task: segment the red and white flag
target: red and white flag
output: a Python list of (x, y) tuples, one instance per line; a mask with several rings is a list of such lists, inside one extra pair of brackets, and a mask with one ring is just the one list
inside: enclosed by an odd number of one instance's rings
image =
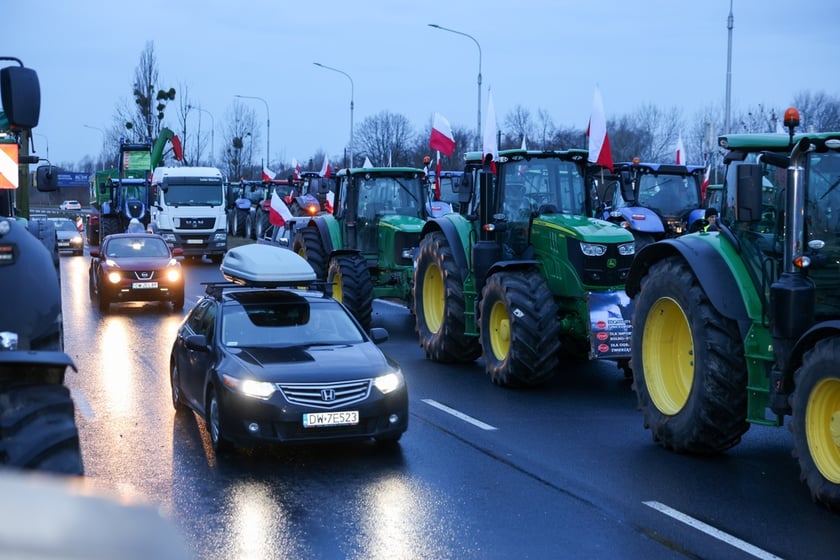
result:
[(701, 201), (705, 201), (707, 189), (710, 183), (711, 163), (708, 163), (705, 170), (703, 179), (701, 185)]
[(292, 163), (292, 167), (294, 170), (293, 179), (295, 180), (299, 180), (300, 178), (300, 165), (298, 161), (294, 158), (293, 157)]
[(433, 123), (429, 145), (431, 148), (443, 153), (450, 158), (455, 148), (455, 142), (449, 121), (439, 113), (435, 113)]
[(262, 180), (265, 181), (272, 181), (274, 178), (276, 174), (271, 170), (267, 167), (263, 167), (262, 174)]
[(685, 149), (682, 138), (680, 133), (678, 137), (676, 148), (676, 164), (681, 165), (687, 165), (687, 161)]
[(488, 92), (488, 103), (484, 130), (483, 135), (483, 152), (482, 161), (486, 162), (489, 155), (490, 163), (490, 171), (495, 174), (496, 170), (495, 162), (498, 158), (497, 131), (497, 126), (495, 113), (492, 96), (492, 92)]
[(287, 221), (291, 220), (293, 216), (287, 205), (275, 190), (272, 194), (269, 210), (269, 223), (278, 227), (283, 227)]
[(328, 157), (325, 156), (322, 166), (321, 170), (319, 172), (320, 177), (329, 178), (331, 175), (331, 169), (328, 161)]
[(441, 168), (441, 164), (440, 151), (436, 151), (437, 157), (435, 173), (435, 193), (434, 200), (440, 200), (441, 194), (440, 182)]
[(593, 101), (592, 110), (589, 125), (587, 132), (588, 139), (588, 161), (608, 168), (612, 172), (614, 168), (612, 155), (606, 128), (606, 120), (600, 88), (596, 85)]
[(331, 190), (326, 193), (326, 201), (325, 206), (328, 213), (333, 213), (335, 193)]

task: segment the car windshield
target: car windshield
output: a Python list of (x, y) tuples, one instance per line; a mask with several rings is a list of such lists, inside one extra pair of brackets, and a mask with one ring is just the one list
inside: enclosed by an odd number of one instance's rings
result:
[(259, 301), (235, 301), (225, 305), (222, 326), (222, 344), (231, 347), (262, 347), (352, 344), (363, 342), (363, 336), (348, 314), (336, 301), (327, 299), (309, 302), (298, 296), (288, 297), (281, 295)]
[(127, 238), (112, 239), (108, 242), (105, 254), (109, 258), (162, 257), (169, 257), (169, 251), (165, 242), (161, 239), (153, 237), (134, 238), (126, 237)]
[(68, 220), (55, 220), (55, 229), (59, 231), (65, 231), (74, 232), (74, 233), (78, 232), (76, 225), (72, 221)]

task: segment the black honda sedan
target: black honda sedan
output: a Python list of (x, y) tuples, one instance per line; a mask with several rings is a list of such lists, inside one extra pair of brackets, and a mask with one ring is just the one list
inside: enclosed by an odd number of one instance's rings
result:
[[(399, 366), (375, 345), (387, 339), (387, 330), (374, 328), (368, 336), (340, 303), (321, 291), (293, 288), (294, 280), (279, 286), (256, 282), (207, 284), (207, 293), (188, 314), (178, 331), (171, 354), (170, 369), (173, 406), (178, 410), (190, 408), (203, 417), (216, 452), (253, 444), (374, 438), (378, 443), (393, 444), (399, 440), (408, 426), (408, 401), (406, 384)], [(293, 275), (298, 258), (314, 280), (314, 273), (306, 261), (288, 249), (263, 245), (249, 245), (229, 251), (221, 268), (224, 273), (232, 255), (250, 253), (250, 264), (271, 268), (272, 258), (279, 255), (278, 270)]]

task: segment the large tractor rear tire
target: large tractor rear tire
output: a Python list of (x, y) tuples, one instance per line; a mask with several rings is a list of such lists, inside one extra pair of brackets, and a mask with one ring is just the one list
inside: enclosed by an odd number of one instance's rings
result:
[(83, 469), (78, 432), (74, 417), (74, 404), (66, 386), (55, 384), (16, 386), (0, 389), (0, 464), (7, 467), (38, 470), (71, 475), (83, 475)]
[(269, 218), (269, 213), (265, 211), (261, 208), (258, 208), (255, 215), (255, 234), (257, 239), (263, 238), (270, 225)]
[(248, 220), (249, 214), (249, 210), (241, 209), (236, 209), (234, 216), (234, 236), (241, 238), (246, 238), (246, 228)]
[(485, 368), (494, 384), (509, 387), (531, 387), (541, 385), (556, 374), (559, 365), (560, 327), (557, 320), (558, 308), (544, 278), (536, 271), (497, 272), (489, 277), (482, 291), (479, 313), (480, 337)]
[(325, 280), (327, 276), (327, 256), (318, 229), (314, 227), (303, 227), (296, 231), (293, 239), (292, 250), (299, 255), (306, 259), (315, 272), (317, 280)]
[(813, 499), (833, 511), (840, 511), (840, 375), (837, 371), (837, 365), (840, 361), (840, 336), (821, 340), (805, 354), (802, 365), (795, 374), (795, 391), (791, 398), (792, 416), (790, 427), (794, 442), (794, 456), (798, 458), (802, 478), (810, 490)]
[(432, 232), (421, 240), (416, 265), (413, 292), (413, 307), (416, 318), (416, 327), (421, 345), (427, 358), (437, 362), (448, 363), (467, 363), (476, 360), (481, 354), (481, 347), (478, 337), (465, 335), (465, 301), (461, 277), (450, 245), (443, 232)]
[(370, 332), (372, 317), (372, 280), (365, 260), (362, 256), (355, 254), (341, 254), (331, 260), (326, 281), (333, 283), (333, 297), (344, 305), (359, 322), (366, 332)]
[(112, 216), (102, 216), (100, 220), (101, 233), (101, 237), (100, 241), (109, 235), (123, 232), (120, 229), (120, 221), (118, 217)]
[(666, 448), (679, 452), (702, 454), (719, 453), (737, 444), (749, 427), (747, 421), (747, 373), (743, 345), (736, 323), (725, 317), (713, 307), (691, 268), (680, 257), (671, 257), (654, 264), (643, 279), (635, 307), (632, 336), (632, 371), (639, 409), (643, 412), (645, 426), (651, 430), (654, 441)]

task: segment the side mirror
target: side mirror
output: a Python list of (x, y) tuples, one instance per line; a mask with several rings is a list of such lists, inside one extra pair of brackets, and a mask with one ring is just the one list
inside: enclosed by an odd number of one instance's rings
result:
[(100, 252), (99, 248), (91, 247), (89, 249), (89, 253), (92, 258), (99, 258), (101, 253)]
[(194, 334), (186, 337), (185, 342), (186, 347), (192, 350), (201, 351), (205, 352), (209, 350), (206, 337), (204, 334)]
[(27, 68), (20, 66), (12, 66), (0, 69), (0, 94), (4, 111), (12, 129), (30, 129), (38, 126), (40, 110), (40, 87), (37, 74), (33, 69)]
[(754, 223), (760, 221), (762, 217), (762, 179), (763, 175), (761, 166), (757, 164), (740, 164), (737, 168), (736, 201), (736, 220), (739, 222), (750, 222)]
[(41, 192), (55, 192), (58, 188), (58, 178), (59, 168), (51, 165), (46, 165), (44, 166), (38, 166), (36, 173), (36, 182), (37, 190)]

